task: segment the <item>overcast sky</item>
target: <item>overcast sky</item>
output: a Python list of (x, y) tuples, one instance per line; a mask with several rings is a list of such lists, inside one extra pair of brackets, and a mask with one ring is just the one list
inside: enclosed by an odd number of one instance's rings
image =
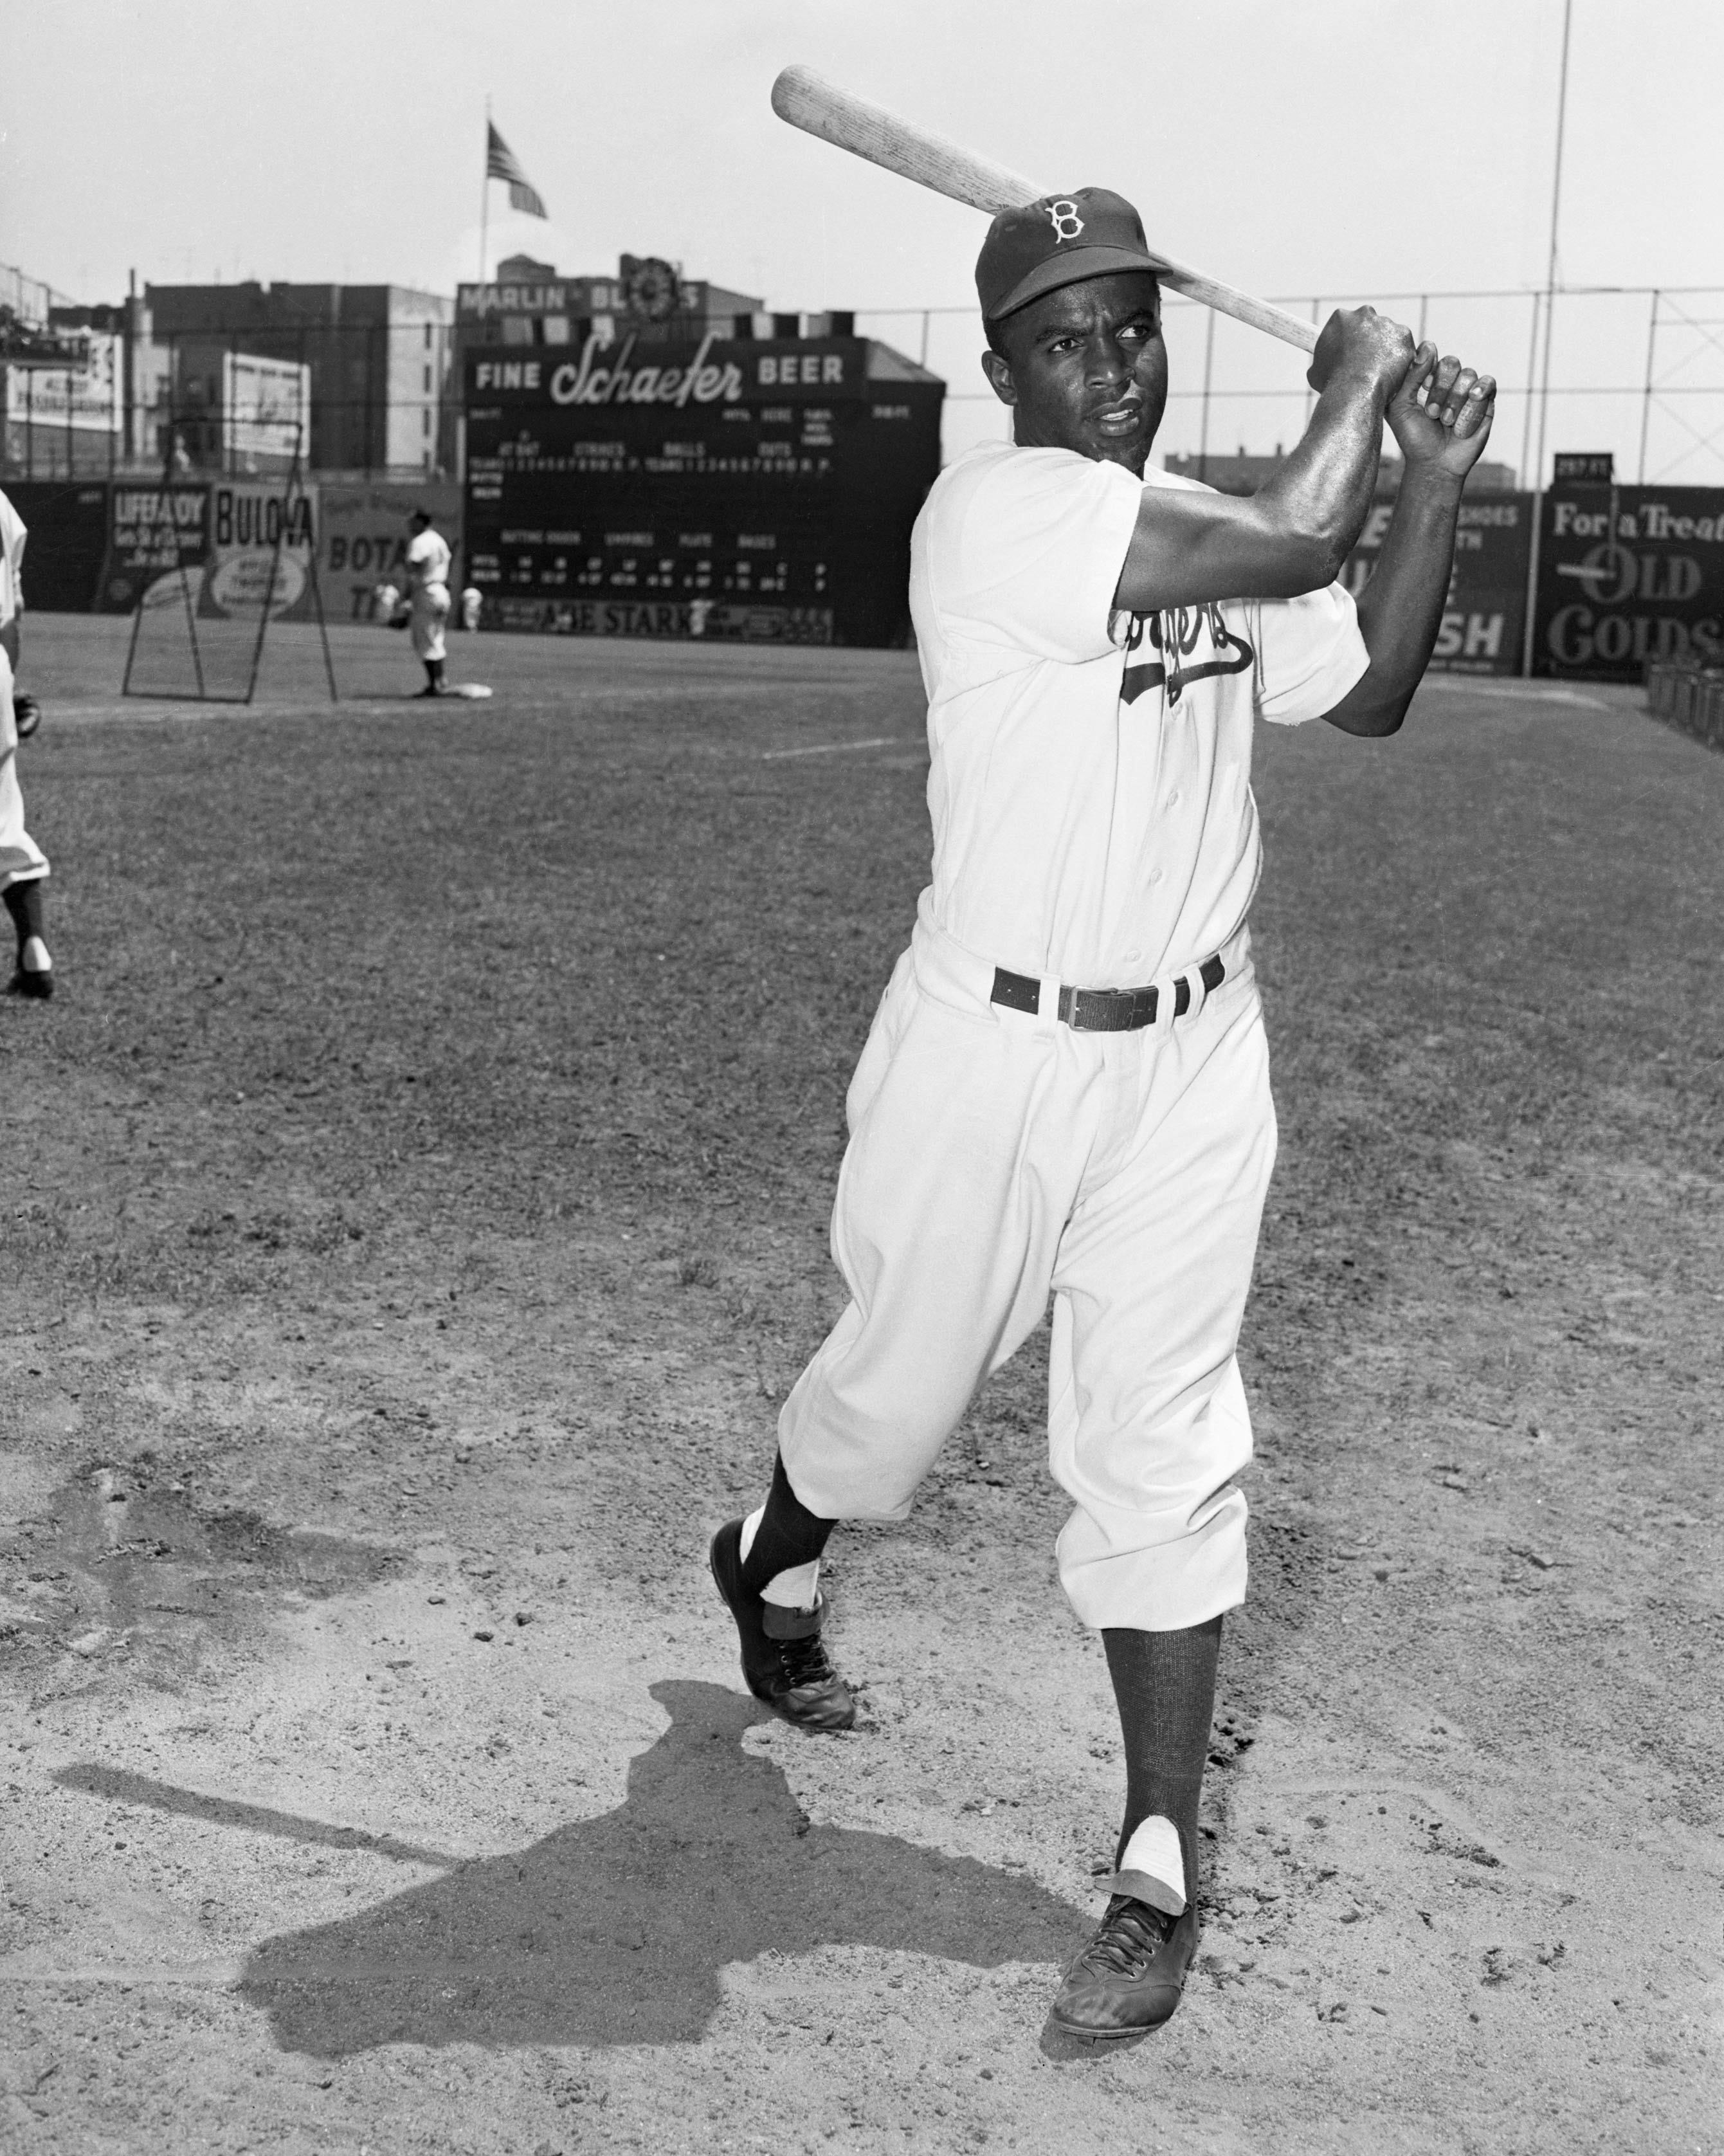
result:
[[(0, 257), (84, 300), (119, 296), (127, 279), (398, 281), (445, 291), (477, 270), (485, 101), (552, 212), (549, 223), (510, 215), (494, 189), (491, 257), (524, 246), (569, 271), (609, 267), (620, 250), (661, 254), (782, 308), (925, 306), (966, 303), (981, 218), (786, 128), (767, 102), (776, 69), (798, 59), (1053, 186), (1111, 184), (1139, 203), (1151, 239), (1244, 287), (1280, 295), (1537, 285), (1544, 277), (1562, 0), (1220, 0), (1220, 5), (1098, 0), (655, 0), (655, 4), (430, 0), (386, 8), (372, 0), (19, 1), (0, 94)], [(1716, 92), (1724, 77), (1724, 9), (1716, 0), (1575, 0), (1562, 264), (1568, 282), (1724, 284)], [(1525, 351), (1481, 356), (1504, 375), (1525, 373)]]

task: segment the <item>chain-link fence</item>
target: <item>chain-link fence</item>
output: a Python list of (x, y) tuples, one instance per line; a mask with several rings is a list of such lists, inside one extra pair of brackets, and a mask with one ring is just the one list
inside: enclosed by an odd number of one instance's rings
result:
[[(444, 316), (176, 330), (157, 287), (156, 322), (146, 334), (129, 309), (74, 309), (45, 285), (0, 266), (0, 305), (31, 321), (70, 318), (87, 325), (88, 362), (81, 371), (7, 365), (0, 472), (17, 480), (145, 476), (173, 457), (184, 475), (259, 475), (259, 423), (289, 409), (308, 413), (309, 469), (354, 479), (460, 478), (462, 459), (459, 341), (449, 301), (376, 287)], [(1373, 302), (1497, 377), (1501, 388), (1490, 459), (1507, 468), (1499, 483), (1547, 484), (1554, 453), (1610, 450), (1624, 483), (1715, 485), (1724, 480), (1724, 288), (1584, 287), (1558, 292), (1551, 311), (1547, 397), (1544, 295), (1518, 290), (1374, 295)], [(1172, 390), (1157, 456), (1269, 455), (1297, 440), (1312, 404), (1299, 352), (1175, 295), (1166, 309)], [(942, 439), (947, 461), (978, 440), (1003, 439), (1008, 419), (981, 375), (982, 336), (973, 305), (954, 305), (859, 312), (855, 326), (932, 368), (948, 384)], [(1284, 298), (1280, 304), (1318, 323), (1351, 295)]]
[[(1520, 486), (1548, 484), (1552, 454), (1573, 450), (1613, 452), (1619, 476), (1628, 483), (1715, 485), (1724, 480), (1724, 288), (1595, 287), (1559, 290), (1552, 306), (1547, 400), (1544, 393), (1547, 314), (1544, 295), (1523, 291), (1455, 291), (1367, 295), (1374, 305), (1496, 377), (1501, 388), (1490, 457), (1511, 466)], [(1304, 429), (1312, 402), (1297, 351), (1171, 294), (1165, 316), (1172, 388), (1157, 455), (1268, 455), (1292, 444)], [(942, 374), (948, 383), (944, 447), (947, 461), (978, 441), (1006, 438), (1008, 418), (981, 375), (983, 336), (973, 305), (859, 312), (858, 331), (882, 339)], [(1317, 323), (1358, 295), (1283, 296), (1278, 304)], [(1542, 418), (1543, 471), (1535, 475)]]

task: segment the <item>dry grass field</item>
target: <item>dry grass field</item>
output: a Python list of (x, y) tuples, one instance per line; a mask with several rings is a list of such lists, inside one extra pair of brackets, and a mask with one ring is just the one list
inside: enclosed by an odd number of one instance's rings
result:
[(1044, 2028), (1056, 1970), (1093, 1923), (1121, 1782), (1104, 1665), (1054, 1584), (1039, 1337), (976, 1404), (902, 1529), (839, 1531), (829, 1572), (839, 1658), (866, 1686), (862, 1727), (824, 1741), (759, 1718), (704, 1567), (706, 1536), (762, 1485), (778, 1402), (838, 1306), (824, 1238), (846, 1080), (926, 870), (920, 684), (909, 656), (459, 638), (452, 670), (494, 685), (489, 704), (417, 705), (402, 639), (338, 632), (347, 701), (328, 706), (303, 639), (280, 639), (249, 711), (118, 699), (126, 624), (33, 617), (22, 675), (48, 713), (21, 766), (32, 827), (52, 855), (53, 1004), (0, 1004), (0, 2144), (38, 2156), (572, 2156), (582, 2150), (1357, 2152), (1702, 2152), (1724, 2148), (1719, 1443), (1724, 1407), (1724, 762), (1612, 692), (1433, 681), (1393, 742), (1269, 729), (1257, 777), (1270, 860), (1255, 916), (1283, 1135), (1244, 1356), (1257, 1424), (1251, 1599), (1224, 1650), (1199, 1971), (1173, 2024), (1123, 2052), (1090, 2054)]

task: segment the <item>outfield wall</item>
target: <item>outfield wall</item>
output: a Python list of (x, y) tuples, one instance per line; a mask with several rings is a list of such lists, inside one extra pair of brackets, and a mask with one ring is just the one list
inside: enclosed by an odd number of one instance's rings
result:
[(454, 554), (458, 576), (463, 565), (462, 490), (454, 482), (346, 484), (310, 482), (287, 504), (285, 480), (215, 479), (13, 482), (4, 490), (28, 528), (23, 583), (28, 606), (41, 611), (131, 613), (153, 583), (182, 569), (198, 572), (203, 604), (219, 612), (229, 594), (244, 612), (255, 603), (256, 561), (273, 552), (285, 517), (287, 524), (274, 611), (294, 619), (310, 616), (309, 563), (314, 547), (326, 618), (331, 621), (368, 619), (371, 593), (380, 582), (403, 583), (408, 518), (417, 508), (429, 510)]
[(1552, 678), (1639, 681), (1652, 662), (1691, 660), (1712, 666), (1724, 662), (1724, 489), (1569, 485), (1553, 490), (1543, 499), (1532, 673)]
[[(1521, 670), (1534, 497), (1528, 494), (1502, 492), (1468, 496), (1462, 501), (1449, 590), (1430, 670), (1513, 676)], [(1361, 539), (1343, 570), (1342, 580), (1357, 598), (1373, 573), (1395, 505), (1391, 501), (1374, 504)]]
[[(1636, 682), (1657, 662), (1724, 663), (1724, 489), (1623, 486), (1564, 481), (1539, 498), (1526, 493), (1480, 495), (1463, 501), (1447, 604), (1432, 670), (1517, 675), (1521, 671), (1534, 511), (1538, 518), (1538, 548), (1531, 671), (1537, 677)], [(1369, 580), (1393, 506), (1378, 504), (1343, 575), (1356, 596)]]
[[(1532, 672), (1547, 678), (1639, 681), (1655, 660), (1724, 662), (1724, 490), (1564, 485), (1542, 497)], [(563, 572), (543, 528), (503, 527), (499, 491), (483, 501), (480, 529), (498, 624), (594, 633), (689, 634), (690, 602), (704, 600), (704, 634), (798, 634), (790, 557), (826, 553), (824, 518), (781, 513), (800, 490), (762, 459), (752, 439), (731, 459), (750, 469), (711, 475), (728, 495), (741, 475), (768, 527), (783, 523), (786, 547), (753, 562), (752, 591), (722, 590), (722, 573), (695, 589), (659, 585), (655, 553), (634, 570), (639, 533), (625, 521), (610, 531), (601, 508), (599, 562)], [(130, 613), (152, 581), (178, 567), (210, 569), (211, 603), (221, 603), (213, 579), (223, 558), (274, 547), (269, 507), (283, 483), (233, 480), (134, 481), (14, 481), (5, 489), (30, 531), (23, 576), (28, 604), (41, 611)], [(286, 551), (298, 560), (314, 545), (326, 619), (363, 619), (378, 582), (399, 582), (406, 521), (415, 506), (430, 508), (454, 553), (457, 579), (471, 579), (462, 490), (449, 482), (357, 485), (311, 483)], [(1512, 675), (1521, 671), (1535, 496), (1503, 492), (1465, 500), (1434, 670)], [(919, 476), (893, 490), (906, 466), (890, 458), (870, 474), (865, 454), (852, 465), (858, 490), (881, 489), (874, 521), (846, 535), (861, 551), (858, 617), (836, 625), (838, 641), (892, 641), (904, 600), (900, 587), (886, 591), (880, 562), (900, 557)], [(1393, 505), (1377, 504), (1342, 576), (1357, 595), (1378, 561)], [(664, 495), (672, 510), (711, 511), (687, 482), (706, 475), (685, 466)], [(278, 586), (275, 604), (303, 609), (309, 599), (302, 574)], [(895, 397), (907, 411), (921, 383), (869, 385), (880, 402)], [(612, 587), (608, 572), (627, 563), (640, 588)], [(803, 607), (829, 609), (832, 599), (810, 584)], [(937, 399), (928, 397), (921, 434), (937, 424)], [(815, 627), (819, 641), (834, 634), (830, 612)], [(678, 541), (700, 516), (676, 519)], [(515, 471), (512, 488), (541, 476)], [(685, 558), (670, 570), (701, 575)], [(618, 457), (609, 442), (594, 467)]]
[(109, 486), (105, 481), (36, 480), (6, 482), (3, 490), (28, 530), (24, 568), (24, 589), (28, 605), (45, 612), (97, 612), (108, 527)]
[(331, 623), (369, 620), (372, 593), (381, 582), (406, 588), (405, 552), (409, 516), (421, 508), (432, 515), (454, 559), (451, 574), (458, 591), (466, 575), (464, 544), (463, 490), (458, 482), (339, 484), (327, 481), (321, 485), (317, 527), (319, 578), (326, 617)]

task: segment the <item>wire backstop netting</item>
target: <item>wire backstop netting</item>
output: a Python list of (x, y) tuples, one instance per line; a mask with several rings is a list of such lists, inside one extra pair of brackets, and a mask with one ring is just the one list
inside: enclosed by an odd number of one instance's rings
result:
[[(305, 483), (300, 455), (304, 427), (296, 419), (280, 422), (283, 469), (277, 478), (233, 480), (212, 487), (201, 526), (184, 534), (171, 516), (162, 520), (171, 558), (141, 585), (136, 607), (122, 690), (124, 695), (244, 704), (253, 701), (272, 645), (286, 647), (295, 675), (304, 672), (307, 629), (313, 634), (330, 700), (338, 697), (318, 576), (313, 496)], [(161, 500), (171, 506), (178, 475), (172, 454), (162, 477)], [(297, 635), (285, 635), (289, 624), (303, 625)]]

